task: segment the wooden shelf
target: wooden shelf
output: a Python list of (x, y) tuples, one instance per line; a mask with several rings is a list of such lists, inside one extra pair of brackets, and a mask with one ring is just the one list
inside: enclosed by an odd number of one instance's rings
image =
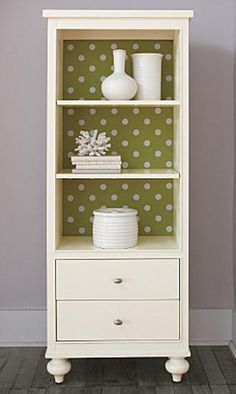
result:
[(144, 106), (151, 107), (149, 106), (158, 107), (173, 107), (181, 105), (179, 100), (57, 100), (57, 106), (68, 107), (112, 107), (116, 106), (123, 107), (141, 107), (139, 106), (146, 107)]
[(139, 169), (121, 170), (121, 173), (114, 174), (110, 173), (106, 174), (102, 173), (91, 174), (87, 173), (77, 174), (72, 173), (72, 169), (66, 169), (56, 174), (56, 179), (177, 179), (181, 176), (178, 172), (173, 169), (153, 169), (149, 170), (145, 169)]

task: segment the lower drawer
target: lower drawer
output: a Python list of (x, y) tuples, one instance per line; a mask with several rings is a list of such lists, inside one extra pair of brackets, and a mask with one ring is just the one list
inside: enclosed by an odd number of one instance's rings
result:
[(161, 301), (57, 301), (57, 341), (103, 340), (179, 340), (179, 300), (163, 300)]

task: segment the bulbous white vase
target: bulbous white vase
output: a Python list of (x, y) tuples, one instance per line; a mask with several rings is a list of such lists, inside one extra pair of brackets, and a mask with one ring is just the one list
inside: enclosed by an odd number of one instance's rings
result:
[(104, 97), (110, 100), (128, 100), (132, 99), (135, 95), (137, 91), (137, 84), (135, 80), (127, 74), (125, 72), (125, 63), (126, 51), (124, 50), (118, 49), (113, 51), (114, 67), (114, 72), (103, 81), (101, 87), (102, 92)]

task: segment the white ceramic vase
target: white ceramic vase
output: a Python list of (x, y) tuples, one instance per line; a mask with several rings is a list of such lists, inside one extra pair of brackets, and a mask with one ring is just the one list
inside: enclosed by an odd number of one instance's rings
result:
[(135, 95), (137, 91), (137, 84), (135, 80), (127, 74), (125, 72), (125, 63), (126, 51), (121, 49), (116, 49), (118, 50), (113, 50), (114, 70), (112, 74), (105, 79), (102, 83), (101, 88), (103, 96), (109, 100), (128, 100), (132, 99)]
[(163, 55), (154, 53), (138, 53), (136, 54), (132, 54), (133, 68), (133, 75), (138, 85), (137, 93), (135, 98), (138, 100), (161, 100), (161, 77), (162, 59)]
[(135, 209), (123, 208), (108, 208), (104, 209), (98, 209), (94, 211), (93, 230), (93, 242), (96, 247), (107, 249), (122, 249), (129, 248), (133, 247), (137, 245), (138, 235), (138, 229), (137, 212)]

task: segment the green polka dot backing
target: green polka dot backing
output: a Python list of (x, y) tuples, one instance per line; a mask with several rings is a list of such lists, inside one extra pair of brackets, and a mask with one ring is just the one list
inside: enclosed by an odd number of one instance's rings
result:
[(91, 236), (92, 232), (92, 226), (93, 210), (102, 207), (118, 207), (127, 206), (138, 210), (139, 222), (139, 235), (152, 236), (173, 236), (173, 180), (117, 180), (115, 181), (103, 179), (104, 180), (63, 180), (63, 235), (68, 236)]
[(132, 76), (132, 65), (131, 54), (143, 52), (159, 53), (163, 54), (162, 71), (162, 99), (171, 99), (174, 97), (173, 88), (174, 84), (173, 69), (173, 41), (171, 40), (79, 40), (67, 41), (64, 41), (63, 74), (64, 99), (75, 99), (98, 100), (102, 99), (101, 84), (104, 78), (111, 74), (113, 70), (113, 55), (112, 51), (117, 48), (126, 50), (127, 54), (126, 67), (126, 72)]
[(110, 154), (117, 154), (121, 155), (123, 168), (139, 169), (142, 168), (172, 168), (173, 154), (173, 108), (120, 107), (107, 108), (86, 108), (64, 108), (64, 113), (63, 120), (64, 124), (63, 143), (64, 150), (63, 155), (63, 162), (64, 168), (72, 168), (71, 164), (70, 157), (76, 147), (75, 140), (81, 130), (89, 130), (98, 128), (99, 131), (106, 131), (107, 135), (111, 137), (111, 146)]

